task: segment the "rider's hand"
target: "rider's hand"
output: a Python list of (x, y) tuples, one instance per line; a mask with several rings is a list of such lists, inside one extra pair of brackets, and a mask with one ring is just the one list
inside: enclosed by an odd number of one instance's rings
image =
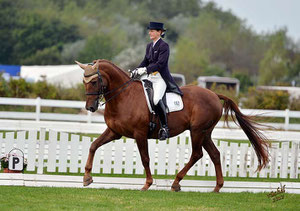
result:
[(131, 73), (131, 78), (140, 78), (138, 77), (144, 74), (148, 72), (147, 71), (146, 67), (140, 67), (142, 68), (137, 68), (132, 71), (130, 71)]
[(136, 68), (136, 70), (135, 70), (138, 75), (142, 75), (147, 73), (147, 71), (146, 67), (142, 67), (140, 68)]

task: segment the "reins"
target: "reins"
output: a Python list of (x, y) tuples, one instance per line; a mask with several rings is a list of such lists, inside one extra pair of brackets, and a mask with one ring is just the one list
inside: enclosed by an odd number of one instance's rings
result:
[[(105, 96), (109, 94), (114, 92), (122, 87), (123, 87), (122, 89), (111, 97), (109, 99), (105, 100), (105, 102), (100, 105), (102, 106), (116, 97), (124, 91), (134, 80), (132, 77), (129, 81), (127, 81), (124, 83), (119, 87), (105, 93), (104, 92), (102, 96)], [(126, 86), (124, 87), (122, 86)]]

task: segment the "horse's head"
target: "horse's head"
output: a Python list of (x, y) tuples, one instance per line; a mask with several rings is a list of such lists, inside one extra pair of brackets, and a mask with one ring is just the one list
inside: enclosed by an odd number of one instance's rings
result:
[(86, 65), (81, 63), (77, 61), (75, 61), (84, 71), (84, 75), (83, 82), (85, 87), (86, 93), (86, 109), (92, 112), (94, 112), (98, 109), (99, 101), (99, 96), (104, 94), (107, 86), (107, 82), (105, 78), (101, 75), (99, 67), (99, 63), (97, 60), (94, 64), (90, 64)]

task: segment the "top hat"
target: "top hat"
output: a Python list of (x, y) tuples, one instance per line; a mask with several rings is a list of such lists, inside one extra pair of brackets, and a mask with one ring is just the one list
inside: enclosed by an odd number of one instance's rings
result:
[(150, 22), (148, 27), (146, 28), (152, 30), (152, 29), (157, 30), (162, 30), (163, 32), (167, 30), (165, 29), (164, 28), (164, 24), (159, 22)]

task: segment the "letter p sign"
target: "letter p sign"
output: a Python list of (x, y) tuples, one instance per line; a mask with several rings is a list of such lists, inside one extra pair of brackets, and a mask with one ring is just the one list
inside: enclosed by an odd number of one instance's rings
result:
[(13, 170), (22, 171), (23, 169), (23, 165), (24, 159), (23, 152), (21, 150), (17, 149), (13, 149), (9, 154), (9, 170)]

